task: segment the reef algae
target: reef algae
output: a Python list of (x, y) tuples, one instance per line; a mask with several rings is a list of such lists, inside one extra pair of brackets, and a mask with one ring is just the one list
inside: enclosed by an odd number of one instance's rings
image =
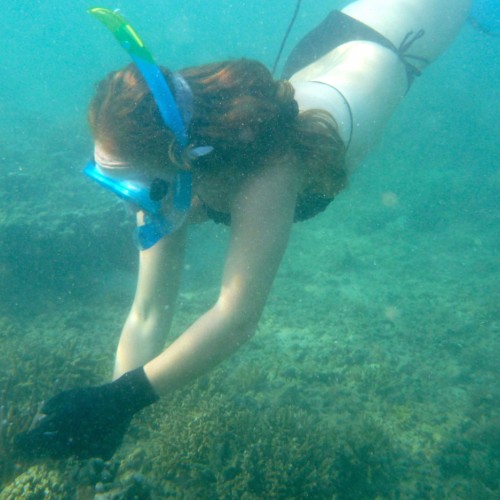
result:
[(396, 454), (389, 439), (375, 426), (355, 425), (348, 429), (338, 429), (315, 412), (310, 412), (293, 405), (269, 404), (251, 394), (231, 399), (210, 390), (208, 400), (196, 388), (180, 400), (150, 415), (157, 427), (146, 452), (149, 462), (161, 465), (150, 472), (153, 478), (170, 484), (172, 489), (183, 491), (190, 497), (229, 498), (326, 498), (333, 494), (346, 495), (354, 488), (360, 498), (368, 498), (398, 490), (397, 474), (393, 471)]

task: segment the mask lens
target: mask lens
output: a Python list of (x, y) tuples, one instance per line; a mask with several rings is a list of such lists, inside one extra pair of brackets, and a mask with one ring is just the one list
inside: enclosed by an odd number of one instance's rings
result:
[(151, 184), (149, 196), (152, 201), (159, 201), (163, 199), (167, 195), (169, 188), (169, 183), (164, 180), (159, 178), (155, 178)]

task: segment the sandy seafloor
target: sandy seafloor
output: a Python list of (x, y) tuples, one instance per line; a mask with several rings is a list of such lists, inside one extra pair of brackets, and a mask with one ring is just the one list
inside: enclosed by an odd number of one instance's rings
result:
[[(39, 402), (65, 388), (105, 382), (110, 376), (117, 337), (133, 295), (136, 258), (130, 239), (130, 224), (119, 205), (90, 185), (79, 173), (90, 144), (80, 116), (46, 126), (45, 118), (13, 110), (1, 136), (0, 229), (2, 233), (0, 256), (0, 498), (132, 499), (191, 498), (257, 499), (268, 498), (441, 498), (500, 499), (499, 329), (498, 208), (498, 94), (488, 69), (473, 69), (474, 60), (460, 58), (463, 46), (453, 49), (419, 81), (391, 123), (381, 143), (353, 177), (350, 185), (323, 215), (296, 227), (256, 336), (221, 367), (192, 386), (157, 403), (136, 417), (122, 446), (111, 461), (17, 463), (7, 452), (13, 433), (28, 426)], [(193, 229), (177, 316), (169, 339), (175, 337), (214, 301), (228, 232), (209, 223)], [(499, 49), (468, 30), (466, 43), (494, 53)], [(447, 78), (440, 91), (434, 90), (445, 74)]]

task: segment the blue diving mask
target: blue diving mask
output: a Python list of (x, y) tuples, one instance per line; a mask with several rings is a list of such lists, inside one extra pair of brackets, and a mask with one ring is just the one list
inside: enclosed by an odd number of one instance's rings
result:
[(134, 179), (118, 178), (106, 174), (106, 168), (99, 165), (95, 160), (91, 160), (84, 169), (85, 174), (105, 188), (118, 196), (136, 211), (142, 211), (145, 223), (135, 229), (134, 238), (139, 249), (146, 250), (154, 245), (165, 236), (172, 233), (184, 224), (189, 211), (191, 200), (191, 176), (189, 172), (179, 171), (171, 176), (163, 175), (156, 177), (144, 175)]
[[(106, 173), (106, 168), (91, 160), (83, 172), (104, 187), (132, 205), (139, 211), (144, 212), (144, 224), (136, 229), (136, 242), (141, 251), (150, 248), (165, 236), (171, 234), (185, 222), (190, 208), (192, 187), (192, 177), (189, 171), (180, 170), (170, 177), (164, 176), (153, 178), (144, 175), (138, 180), (120, 179)], [(101, 8), (93, 8), (87, 11), (104, 24), (113, 34), (123, 48), (128, 52), (147, 84), (155, 100), (165, 125), (174, 133), (178, 147), (183, 150), (188, 144), (187, 130), (192, 116), (192, 94), (188, 84), (179, 74), (173, 73), (170, 78), (174, 91), (173, 95), (160, 69), (136, 32), (119, 12)], [(189, 158), (194, 159), (209, 153), (214, 149), (210, 146), (200, 146), (189, 150)]]

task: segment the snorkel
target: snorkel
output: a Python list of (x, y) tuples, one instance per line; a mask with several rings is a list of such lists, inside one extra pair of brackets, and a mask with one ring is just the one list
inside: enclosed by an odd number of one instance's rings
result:
[[(160, 69), (136, 32), (119, 12), (103, 8), (92, 8), (87, 11), (96, 18), (109, 29), (120, 44), (130, 56), (146, 82), (154, 98), (164, 123), (174, 134), (177, 145), (181, 150), (187, 147), (188, 141), (187, 129), (191, 118), (192, 96), (189, 86), (179, 74), (172, 74), (172, 83), (176, 97), (172, 93)], [(142, 250), (150, 248), (166, 235), (170, 234), (180, 227), (186, 220), (191, 205), (192, 177), (190, 171), (178, 170), (173, 177), (171, 182), (165, 182), (165, 188), (170, 190), (170, 207), (166, 214), (162, 202), (163, 196), (158, 199), (153, 195), (152, 187), (136, 181), (117, 180), (105, 173), (95, 160), (86, 165), (84, 173), (104, 187), (144, 212), (144, 224), (136, 228), (135, 237), (138, 247)], [(189, 151), (190, 158), (196, 158), (212, 151), (211, 146), (202, 146)]]

